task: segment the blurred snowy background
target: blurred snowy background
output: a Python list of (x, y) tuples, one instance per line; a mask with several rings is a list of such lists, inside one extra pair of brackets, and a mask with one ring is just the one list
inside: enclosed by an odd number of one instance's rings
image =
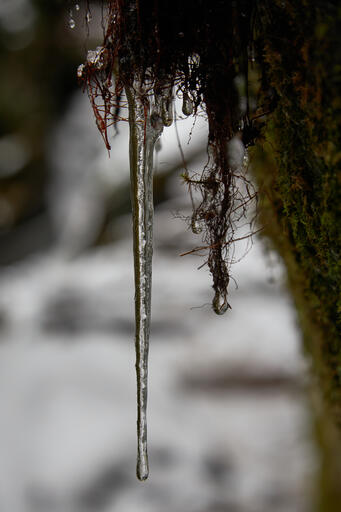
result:
[[(0, 287), (0, 511), (7, 512), (312, 512), (318, 461), (306, 383), (307, 371), (301, 351), (294, 310), (285, 287), (285, 273), (277, 257), (255, 238), (252, 250), (232, 270), (238, 289), (232, 283), (230, 297), (232, 310), (220, 318), (211, 311), (211, 277), (197, 256), (178, 257), (199, 243), (180, 216), (190, 215), (190, 199), (180, 177), (182, 167), (174, 126), (165, 130), (156, 156), (154, 257), (148, 417), (150, 477), (144, 484), (135, 478), (136, 436), (136, 409), (134, 335), (133, 269), (128, 160), (128, 125), (122, 124), (112, 146), (110, 159), (99, 134), (86, 95), (77, 89), (75, 70), (84, 57), (83, 46), (96, 47), (98, 34), (94, 28), (100, 26), (97, 9), (93, 8), (90, 38), (85, 37), (83, 4), (78, 12), (73, 4), (55, 1), (3, 0), (0, 5), (0, 49), (2, 57), (2, 74), (0, 82)], [(193, 118), (176, 123), (190, 169), (203, 167), (207, 126), (202, 118), (197, 118), (190, 146), (187, 142)], [(70, 6), (77, 28), (68, 28)]]

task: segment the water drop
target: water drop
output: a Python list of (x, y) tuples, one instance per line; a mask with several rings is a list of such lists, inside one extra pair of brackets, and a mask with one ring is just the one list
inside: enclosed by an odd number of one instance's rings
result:
[(182, 111), (185, 116), (188, 116), (192, 114), (193, 112), (193, 104), (187, 93), (184, 93), (183, 96)]
[(101, 46), (97, 46), (96, 50), (89, 50), (87, 53), (87, 63), (99, 70), (105, 67), (108, 61), (108, 53), (107, 49)]
[(248, 149), (246, 148), (245, 147), (245, 151), (243, 159), (242, 167), (245, 172), (248, 168), (249, 164), (249, 160)]
[(226, 294), (222, 294), (218, 291), (216, 291), (212, 304), (213, 309), (216, 314), (219, 315), (223, 315), (230, 307), (229, 303), (228, 305)]
[(78, 3), (76, 3), (75, 6), (75, 10), (78, 11), (80, 10), (80, 7)]
[(194, 234), (200, 234), (202, 231), (202, 227), (200, 222), (198, 218), (198, 216), (196, 212), (194, 212), (192, 216), (191, 223), (191, 229)]
[(71, 9), (70, 8), (69, 15), (69, 20), (68, 24), (70, 28), (70, 29), (74, 29), (76, 25), (75, 22), (74, 18), (73, 17), (73, 13)]
[(164, 126), (168, 127), (172, 125), (173, 119), (173, 103), (172, 88), (170, 88), (170, 89), (167, 93), (162, 95), (161, 104), (161, 115)]
[(84, 64), (80, 64), (77, 69), (77, 76), (78, 78), (82, 78), (83, 77), (84, 69), (85, 68)]

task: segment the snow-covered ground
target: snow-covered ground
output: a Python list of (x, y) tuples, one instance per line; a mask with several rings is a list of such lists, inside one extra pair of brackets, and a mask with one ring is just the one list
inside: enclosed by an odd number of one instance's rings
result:
[[(305, 391), (306, 370), (301, 353), (293, 308), (285, 290), (283, 269), (273, 254), (265, 257), (259, 241), (255, 240), (254, 247), (232, 270), (239, 289), (231, 289), (230, 300), (233, 309), (220, 318), (211, 311), (212, 293), (209, 272), (196, 269), (203, 261), (195, 256), (179, 257), (180, 253), (197, 244), (183, 222), (171, 213), (188, 209), (185, 189), (176, 175), (170, 184), (174, 197), (156, 210), (148, 416), (150, 478), (142, 484), (135, 478), (136, 434), (136, 408), (133, 306), (133, 268), (130, 220), (124, 216), (117, 221), (123, 235), (117, 243), (71, 257), (72, 249), (85, 245), (103, 214), (100, 201), (109, 185), (103, 177), (112, 164), (123, 171), (113, 179), (113, 187), (127, 179), (126, 160), (114, 149), (109, 163), (95, 144), (91, 118), (84, 106), (84, 99), (76, 98), (72, 115), (65, 119), (58, 136), (54, 154), (54, 218), (60, 234), (59, 247), (2, 270), (0, 276), (1, 295), (0, 396), (0, 510), (7, 512), (311, 512), (312, 479), (318, 460), (311, 439), (311, 426)], [(177, 152), (175, 136), (170, 130), (159, 158), (158, 169)], [(127, 149), (126, 128), (122, 128), (117, 144)], [(91, 171), (99, 173), (103, 169), (102, 179), (95, 179)], [(79, 155), (80, 165), (75, 167), (75, 155)], [(59, 155), (69, 155), (64, 161)]]

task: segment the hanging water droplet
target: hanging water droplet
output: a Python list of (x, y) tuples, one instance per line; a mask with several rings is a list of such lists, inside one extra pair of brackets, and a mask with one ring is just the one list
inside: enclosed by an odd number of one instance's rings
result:
[(171, 126), (171, 125), (173, 121), (173, 103), (172, 88), (170, 88), (170, 89), (167, 93), (162, 95), (161, 104), (161, 115), (163, 123), (163, 125), (167, 127)]
[(70, 28), (70, 29), (74, 29), (76, 25), (75, 22), (74, 18), (73, 17), (73, 13), (71, 9), (70, 8), (69, 15), (69, 19), (68, 24)]
[(217, 315), (223, 315), (230, 307), (230, 306), (227, 301), (226, 295), (221, 294), (219, 291), (216, 291), (214, 298), (212, 302), (212, 306), (214, 311)]
[(193, 104), (187, 93), (184, 93), (183, 96), (182, 111), (185, 116), (188, 116), (192, 114), (193, 112)]
[(87, 62), (90, 64), (95, 64), (98, 58), (98, 52), (95, 50), (89, 50), (87, 53)]
[(80, 6), (77, 2), (75, 5), (75, 10), (78, 11), (80, 10)]
[(82, 78), (83, 77), (84, 69), (85, 68), (84, 64), (80, 64), (77, 69), (77, 76), (78, 78)]
[(108, 50), (102, 46), (98, 46), (95, 50), (89, 50), (87, 53), (87, 63), (99, 70), (103, 68), (107, 65), (108, 59)]
[(249, 161), (248, 149), (246, 147), (245, 150), (243, 160), (242, 168), (245, 170), (247, 170), (248, 169)]
[(191, 229), (194, 234), (200, 234), (202, 231), (202, 226), (198, 218), (198, 216), (197, 212), (194, 212), (192, 216), (191, 223)]

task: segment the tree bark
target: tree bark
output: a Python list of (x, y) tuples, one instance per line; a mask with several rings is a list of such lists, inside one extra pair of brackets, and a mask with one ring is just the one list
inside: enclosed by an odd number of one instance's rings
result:
[[(341, 266), (340, 193), (341, 135), (340, 114), (341, 100), (339, 95), (341, 75), (341, 12), (337, 2), (303, 1), (277, 1), (271, 2), (259, 2), (257, 47), (260, 55), (262, 102), (276, 104), (253, 154), (253, 169), (260, 189), (261, 215), (266, 235), (281, 255), (287, 267), (289, 284), (295, 301), (304, 338), (304, 348), (318, 377), (315, 393), (318, 435), (323, 447), (323, 482), (324, 496), (321, 510), (336, 511), (340, 508), (341, 448)], [(318, 389), (322, 390), (324, 405), (316, 394)]]

